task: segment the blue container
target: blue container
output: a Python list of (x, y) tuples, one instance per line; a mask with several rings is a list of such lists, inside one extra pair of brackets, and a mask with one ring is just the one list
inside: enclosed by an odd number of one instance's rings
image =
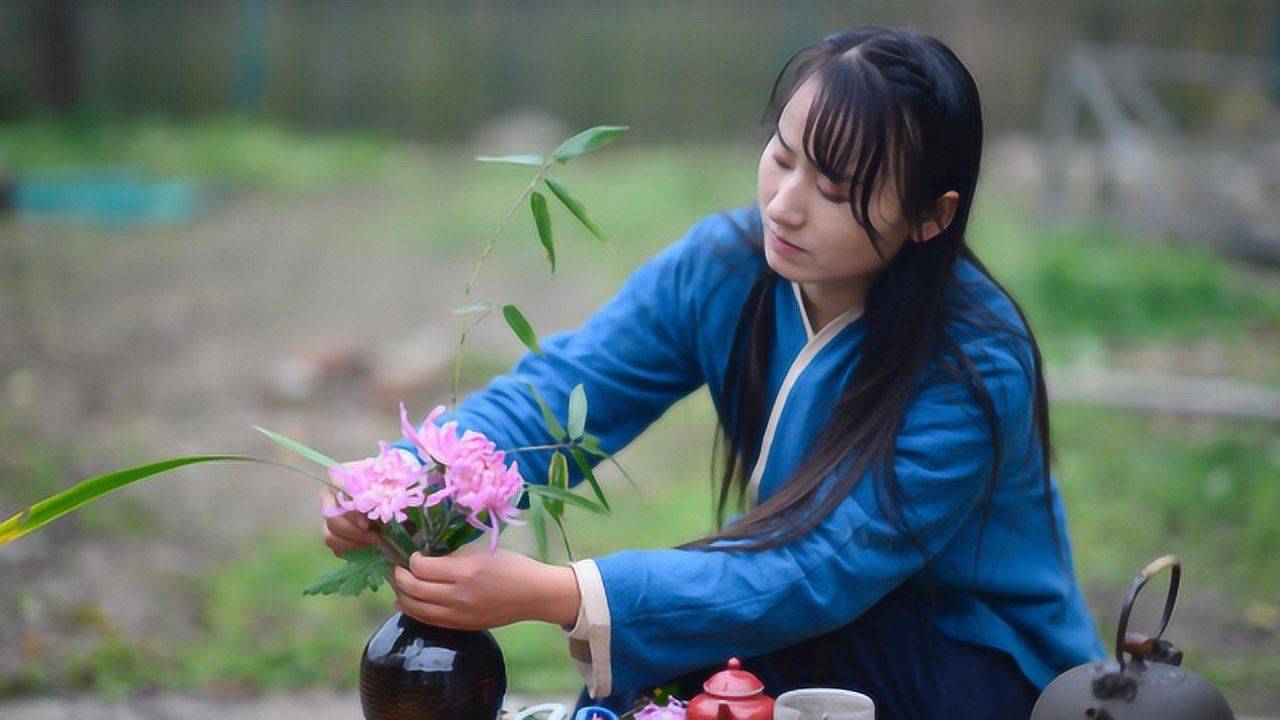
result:
[(120, 166), (77, 166), (26, 172), (17, 178), (13, 199), (14, 209), (22, 218), (42, 222), (66, 222), (113, 227), (172, 225), (190, 220), (199, 205), (199, 186), (193, 181), (148, 178), (139, 165)]

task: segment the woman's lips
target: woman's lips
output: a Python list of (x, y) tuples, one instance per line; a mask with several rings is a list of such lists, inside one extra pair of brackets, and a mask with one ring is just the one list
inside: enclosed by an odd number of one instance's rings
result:
[(802, 253), (807, 252), (802, 248), (789, 242), (769, 229), (770, 238), (775, 250), (788, 253)]

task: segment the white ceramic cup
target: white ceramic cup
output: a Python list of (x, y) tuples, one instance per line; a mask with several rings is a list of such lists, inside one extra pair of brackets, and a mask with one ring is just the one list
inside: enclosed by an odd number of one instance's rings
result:
[(570, 712), (569, 708), (564, 705), (556, 703), (545, 703), (526, 708), (515, 716), (515, 720), (523, 720), (537, 718), (542, 718), (542, 720), (566, 720)]
[(874, 720), (874, 703), (868, 696), (848, 690), (832, 688), (804, 688), (783, 693), (775, 699), (773, 720), (823, 720), (824, 716), (828, 720)]

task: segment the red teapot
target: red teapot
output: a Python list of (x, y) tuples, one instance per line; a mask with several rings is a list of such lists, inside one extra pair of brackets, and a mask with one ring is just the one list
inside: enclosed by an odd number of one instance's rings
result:
[(703, 683), (704, 692), (694, 697), (685, 708), (687, 720), (772, 720), (774, 703), (773, 699), (763, 694), (764, 685), (755, 675), (742, 669), (738, 658), (730, 658), (726, 668), (712, 676)]

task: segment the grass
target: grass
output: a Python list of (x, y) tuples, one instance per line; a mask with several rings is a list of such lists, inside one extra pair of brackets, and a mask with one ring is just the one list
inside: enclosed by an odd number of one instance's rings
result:
[[(1059, 478), (1070, 517), (1077, 566), (1087, 586), (1112, 592), (1155, 555), (1176, 550), (1188, 563), (1188, 583), (1219, 599), (1224, 620), (1199, 635), (1230, 629), (1236, 617), (1267, 639), (1278, 632), (1274, 589), (1280, 585), (1280, 484), (1280, 442), (1271, 423), (1172, 418), (1059, 404), (1053, 407)], [(1052, 363), (1092, 357), (1106, 364), (1125, 362), (1131, 351), (1153, 351), (1176, 362), (1188, 345), (1210, 343), (1220, 348), (1224, 374), (1280, 383), (1280, 360), (1257, 350), (1257, 337), (1280, 330), (1280, 293), (1275, 285), (1246, 279), (1233, 265), (1206, 251), (1168, 246), (1100, 220), (1054, 230), (1039, 229), (1027, 217), (984, 197), (976, 208), (970, 236), (979, 253), (1024, 305)], [(353, 230), (371, 252), (436, 252), (472, 257), (527, 180), (527, 170), (480, 165), (463, 150), (410, 148), (372, 137), (306, 136), (234, 119), (184, 126), (151, 121), (92, 128), (34, 123), (0, 128), (0, 147), (17, 169), (57, 163), (141, 162), (159, 172), (233, 182), (271, 195), (313, 191), (358, 178), (374, 178), (376, 191), (401, 198), (396, 214), (362, 219)], [(239, 557), (182, 582), (199, 618), (199, 636), (166, 643), (103, 632), (63, 662), (29, 665), (0, 684), (12, 691), (76, 687), (114, 695), (151, 687), (185, 690), (254, 690), (322, 684), (351, 687), (359, 648), (387, 611), (387, 598), (303, 599), (300, 589), (334, 562), (309, 534), (270, 536)], [(595, 306), (639, 263), (713, 209), (736, 206), (755, 197), (753, 148), (628, 147), (625, 142), (556, 171), (579, 194), (618, 248), (616, 257), (602, 250), (558, 207), (553, 212), (562, 261), (556, 282), (580, 287), (584, 305)], [(640, 498), (613, 472), (602, 473), (617, 510), (611, 518), (573, 515), (571, 530), (579, 557), (629, 548), (669, 546), (710, 530), (712, 509), (708, 467), (713, 414), (703, 391), (675, 407), (620, 457), (645, 489)], [(513, 691), (561, 695), (580, 687), (559, 628), (522, 622), (496, 631), (505, 652)], [(66, 458), (6, 429), (0, 436), (0, 475), (29, 478), (32, 485), (0, 484), (0, 500), (29, 499), (60, 483)], [(518, 213), (485, 274), (538, 288), (548, 282), (543, 258), (527, 214)], [(1259, 651), (1240, 650), (1242, 660), (1210, 660), (1212, 653), (1194, 654), (1194, 663), (1227, 689), (1262, 686), (1268, 669), (1265, 646)], [(514, 533), (503, 542), (528, 550), (526, 534)], [(1112, 608), (1102, 607), (1100, 627), (1109, 633)], [(473, 359), (485, 371), (505, 370), (505, 364)], [(119, 528), (81, 526), (82, 532), (112, 534)], [(404, 166), (408, 156), (431, 159)]]
[(394, 157), (395, 145), (385, 138), (364, 134), (301, 134), (277, 125), (232, 116), (179, 125), (156, 117), (116, 123), (36, 120), (0, 126), (0, 156), (15, 174), (69, 166), (136, 165), (159, 177), (199, 179), (222, 185), (249, 186), (260, 191), (283, 194), (312, 191), (342, 182), (353, 182), (386, 172)]

